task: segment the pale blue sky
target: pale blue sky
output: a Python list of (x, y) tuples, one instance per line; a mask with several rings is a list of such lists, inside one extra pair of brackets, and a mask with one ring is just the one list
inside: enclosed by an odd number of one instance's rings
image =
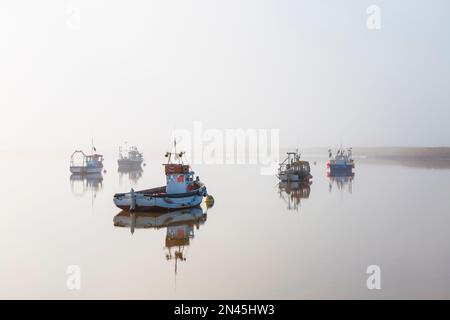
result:
[[(433, 146), (450, 145), (450, 22), (448, 18), (449, 1), (360, 1), (263, 1), (255, 0), (191, 1), (187, 0), (129, 1), (55, 1), (2, 1), (0, 5), (0, 149), (15, 147), (66, 147), (70, 149), (88, 145), (92, 135), (103, 148), (114, 147), (126, 140), (142, 145), (164, 146), (168, 143), (169, 133), (175, 126), (192, 129), (194, 120), (202, 120), (205, 128), (280, 128), (281, 146), (333, 146), (342, 143), (355, 146)], [(366, 7), (376, 3), (381, 9), (381, 31), (371, 31), (366, 28)], [(67, 25), (70, 7), (80, 8), (80, 29), (72, 29)]]

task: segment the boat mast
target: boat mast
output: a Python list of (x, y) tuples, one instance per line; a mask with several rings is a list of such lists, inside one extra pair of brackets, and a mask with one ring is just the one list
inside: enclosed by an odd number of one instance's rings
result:
[(176, 140), (174, 137), (174, 143), (173, 152), (166, 152), (165, 157), (169, 158), (167, 163), (170, 164), (171, 162), (172, 155), (174, 156), (175, 160), (179, 159), (178, 164), (183, 164), (183, 159), (182, 157), (185, 152), (183, 152), (177, 153), (176, 148)]

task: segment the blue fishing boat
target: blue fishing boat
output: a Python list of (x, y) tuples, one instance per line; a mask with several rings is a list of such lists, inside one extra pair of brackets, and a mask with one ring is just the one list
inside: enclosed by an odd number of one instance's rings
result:
[(338, 175), (347, 174), (351, 175), (355, 166), (354, 162), (352, 158), (352, 148), (345, 150), (341, 147), (337, 152), (334, 158), (331, 149), (328, 150), (330, 159), (326, 166), (329, 168), (329, 173), (332, 177), (332, 175)]

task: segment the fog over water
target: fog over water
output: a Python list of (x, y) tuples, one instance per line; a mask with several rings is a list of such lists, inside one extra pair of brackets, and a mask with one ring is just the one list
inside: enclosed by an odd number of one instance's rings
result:
[(381, 30), (368, 30), (367, 25), (369, 1), (208, 1), (204, 0), (192, 1), (62, 1), (8, 1), (0, 4), (0, 104), (2, 112), (0, 119), (0, 149), (14, 148), (75, 147), (89, 144), (93, 136), (98, 145), (110, 148), (125, 140), (141, 145), (165, 148), (173, 128), (192, 129), (194, 120), (202, 121), (205, 128), (278, 128), (282, 146), (335, 146), (341, 143), (354, 146), (441, 146), (450, 144), (450, 130), (444, 121), (450, 117), (450, 60), (450, 23), (445, 14), (450, 10), (448, 1), (377, 1), (381, 11)]

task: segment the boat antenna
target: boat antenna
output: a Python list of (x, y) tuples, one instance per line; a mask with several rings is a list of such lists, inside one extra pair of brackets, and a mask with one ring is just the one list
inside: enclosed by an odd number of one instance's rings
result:
[(174, 152), (176, 155), (176, 137), (174, 137)]
[(95, 154), (93, 153), (96, 152), (96, 149), (93, 142), (93, 137), (91, 137), (91, 154)]
[[(177, 155), (176, 148), (176, 137), (174, 137), (174, 141), (173, 143), (174, 145), (173, 149), (173, 153), (175, 156), (175, 161), (176, 159), (176, 153)], [(170, 154), (169, 159), (170, 161), (170, 158), (172, 154)]]

